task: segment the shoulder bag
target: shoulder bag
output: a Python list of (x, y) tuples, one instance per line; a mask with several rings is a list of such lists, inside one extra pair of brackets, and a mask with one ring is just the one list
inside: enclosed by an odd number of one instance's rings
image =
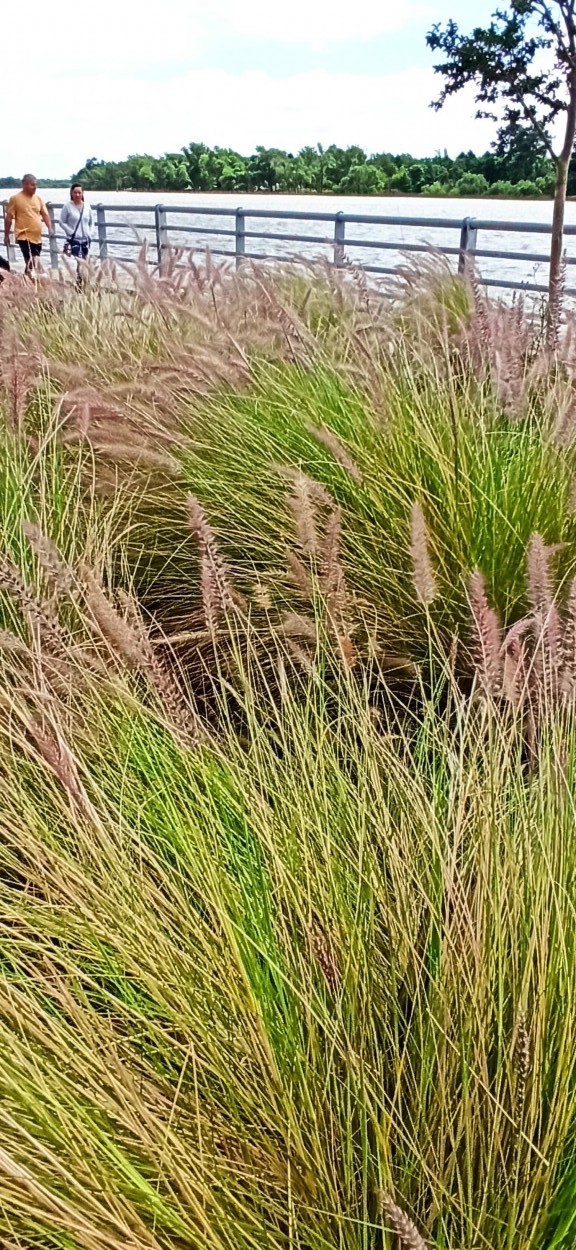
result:
[(71, 256), (71, 246), (74, 241), (79, 228), (82, 223), (84, 210), (84, 202), (83, 202), (80, 214), (72, 235), (67, 240), (63, 249), (64, 255)]

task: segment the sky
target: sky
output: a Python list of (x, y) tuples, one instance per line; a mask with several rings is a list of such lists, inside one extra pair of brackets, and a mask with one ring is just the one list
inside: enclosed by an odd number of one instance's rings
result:
[(467, 0), (287, 0), (157, 0), (145, 6), (141, 0), (97, 0), (96, 5), (53, 7), (44, 0), (26, 0), (26, 28), (35, 33), (9, 67), (4, 59), (0, 80), (0, 176), (33, 171), (40, 177), (69, 177), (89, 158), (118, 159), (133, 153), (176, 151), (190, 141), (230, 147), (247, 154), (259, 144), (295, 151), (307, 144), (358, 144), (368, 151), (410, 152), (421, 157), (446, 148), (452, 156), (463, 150), (485, 151), (494, 137), (494, 123), (475, 120), (473, 97), (463, 95), (450, 101), (439, 114), (428, 107), (440, 86), (424, 37), (432, 24), (454, 18), (466, 30), (490, 17), (497, 0), (474, 0), (473, 17)]

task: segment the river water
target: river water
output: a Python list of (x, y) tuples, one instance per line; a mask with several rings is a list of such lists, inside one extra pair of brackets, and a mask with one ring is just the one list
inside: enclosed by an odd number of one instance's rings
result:
[[(118, 191), (88, 193), (87, 199), (106, 205), (107, 229), (112, 240), (111, 253), (133, 261), (142, 240), (155, 243), (153, 208), (160, 201), (168, 208), (169, 243), (193, 250), (199, 260), (208, 245), (215, 256), (234, 251), (234, 215), (236, 208), (313, 212), (392, 216), (396, 218), (430, 218), (457, 223), (450, 228), (428, 227), (416, 224), (388, 225), (346, 223), (347, 238), (369, 243), (380, 240), (389, 244), (386, 250), (360, 246), (347, 248), (346, 257), (352, 262), (393, 267), (404, 259), (403, 249), (412, 243), (431, 247), (458, 247), (462, 218), (474, 217), (481, 221), (502, 222), (502, 229), (478, 230), (477, 247), (482, 251), (515, 251), (519, 258), (512, 260), (479, 255), (478, 270), (484, 278), (545, 284), (547, 263), (525, 258), (527, 253), (547, 254), (550, 234), (506, 231), (505, 222), (551, 223), (552, 205), (550, 201), (505, 200), (413, 197), (362, 197), (225, 193), (203, 194)], [(256, 231), (265, 237), (256, 239), (247, 234), (246, 253), (259, 256), (333, 258), (333, 222), (284, 221), (246, 217), (246, 229)], [(576, 262), (576, 236), (566, 236), (566, 251), (570, 266), (567, 287), (576, 287), (576, 275), (571, 265)], [(229, 215), (197, 216), (178, 214), (178, 205), (187, 207), (229, 209)], [(280, 232), (303, 235), (311, 242), (292, 242), (269, 237)], [(64, 191), (39, 189), (47, 201), (62, 202)], [(566, 223), (576, 226), (576, 202), (567, 203)], [(182, 228), (193, 225), (200, 233), (184, 233)], [(0, 201), (9, 198), (10, 192), (0, 189)], [(458, 259), (453, 255), (450, 262), (455, 266)], [(125, 211), (142, 207), (142, 212)], [(213, 232), (230, 230), (230, 235)]]

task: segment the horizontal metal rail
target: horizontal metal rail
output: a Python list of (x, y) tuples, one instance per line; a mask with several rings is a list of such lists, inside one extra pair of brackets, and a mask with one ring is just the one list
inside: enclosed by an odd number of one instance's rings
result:
[(221, 227), (207, 226), (183, 226), (179, 224), (174, 230), (179, 234), (196, 234), (205, 235), (207, 234), (221, 236), (234, 237), (236, 230)]
[[(346, 238), (346, 247), (351, 247), (400, 251), (429, 252), (436, 250), (446, 255), (460, 255), (460, 246), (433, 245), (428, 243), (412, 243), (406, 244), (400, 240), (384, 240), (352, 239)], [(513, 253), (514, 258), (517, 253)]]
[[(474, 219), (478, 229), (490, 231), (501, 230), (505, 230), (518, 233), (531, 233), (552, 234), (552, 224), (528, 222), (524, 223), (498, 220), (490, 220)], [(568, 236), (572, 236), (576, 235), (576, 225), (565, 224), (564, 229), (564, 234)]]
[[(478, 246), (478, 232), (512, 235), (551, 235), (551, 222), (509, 221), (488, 218), (414, 217), (401, 214), (369, 214), (261, 207), (248, 203), (237, 208), (222, 205), (156, 204), (131, 203), (93, 204), (95, 226), (94, 245), (102, 259), (113, 259), (116, 252), (122, 263), (133, 263), (127, 252), (146, 245), (149, 261), (161, 269), (171, 253), (195, 252), (211, 238), (233, 241), (233, 248), (210, 247), (212, 254), (230, 257), (239, 266), (246, 259), (309, 263), (315, 259), (326, 259), (326, 249), (330, 250), (329, 258), (337, 269), (354, 265), (370, 273), (386, 276), (398, 273), (398, 265), (370, 264), (357, 253), (397, 253), (399, 258), (405, 255), (439, 252), (449, 258), (457, 258), (459, 273), (474, 264), (480, 279), (487, 287), (544, 293), (547, 285), (536, 280), (536, 271), (516, 280), (509, 272), (499, 272), (493, 261), (536, 266), (549, 264), (548, 252)], [(59, 262), (58, 244), (66, 239), (57, 222), (61, 203), (48, 202), (48, 209), (57, 231), (50, 238), (50, 264), (57, 269)], [(410, 237), (381, 236), (378, 229), (410, 231)], [(358, 237), (358, 230), (346, 235), (347, 227), (360, 226), (369, 232), (366, 238)], [(566, 239), (576, 238), (576, 224), (565, 226)], [(325, 235), (317, 231), (319, 223), (330, 225), (330, 232)], [(576, 255), (565, 255), (566, 265), (576, 266)], [(297, 227), (305, 221), (312, 233), (300, 232)], [(478, 260), (489, 262), (482, 267), (487, 271), (478, 273)], [(437, 238), (417, 237), (422, 230)], [(458, 232), (458, 240), (447, 239), (450, 232)], [(576, 295), (576, 290), (567, 287), (566, 294)], [(262, 245), (262, 252), (253, 247), (255, 241)], [(5, 203), (1, 205), (1, 218), (5, 212)], [(296, 229), (291, 231), (288, 223), (294, 223)]]
[(318, 243), (324, 245), (333, 245), (333, 236), (308, 235), (294, 234), (286, 232), (280, 232), (268, 231), (264, 233), (260, 231), (245, 230), (245, 237), (248, 238), (310, 243)]
[[(461, 229), (463, 218), (453, 218), (363, 214), (344, 213), (339, 214), (324, 212), (298, 210), (254, 208), (242, 205), (240, 211), (247, 217), (287, 220), (334, 221), (336, 216), (342, 216), (346, 223), (403, 226), (422, 226), (437, 229)], [(480, 230), (508, 231), (514, 233), (537, 233), (550, 234), (552, 230), (551, 223), (513, 221), (498, 219), (468, 218)], [(167, 214), (207, 216), (223, 216), (234, 217), (238, 209), (220, 206), (201, 206), (181, 204), (160, 205)], [(141, 203), (101, 205), (115, 212), (143, 212), (154, 214), (156, 206)], [(576, 235), (576, 225), (566, 224), (563, 231), (567, 235)], [(49, 202), (55, 210), (63, 207), (61, 202)]]
[(116, 228), (125, 230), (130, 229), (130, 230), (143, 229), (153, 231), (154, 229), (154, 221), (148, 222), (141, 222), (111, 221), (106, 217), (106, 222), (107, 228)]
[[(527, 262), (549, 263), (549, 254), (545, 253), (537, 253), (527, 252), (517, 253), (501, 250), (476, 248), (474, 253), (476, 257), (492, 258), (497, 259), (520, 259)], [(565, 256), (564, 260), (567, 265), (576, 265), (576, 256)]]

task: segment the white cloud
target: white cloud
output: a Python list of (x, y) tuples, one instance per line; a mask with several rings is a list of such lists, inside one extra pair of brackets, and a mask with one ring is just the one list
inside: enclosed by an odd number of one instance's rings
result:
[[(199, 70), (167, 82), (132, 80), (128, 77), (107, 78), (94, 75), (67, 81), (51, 81), (48, 111), (41, 112), (41, 100), (35, 100), (33, 92), (19, 93), (19, 127), (3, 134), (2, 161), (6, 172), (32, 166), (41, 175), (68, 176), (90, 155), (118, 159), (132, 152), (176, 150), (192, 139), (251, 152), (257, 143), (295, 150), (307, 143), (361, 144), (368, 150), (408, 151), (421, 156), (445, 147), (453, 154), (463, 149), (485, 150), (494, 135), (491, 123), (475, 121), (473, 101), (463, 93), (438, 115), (428, 107), (437, 87), (432, 70), (416, 68), (381, 77), (322, 72), (313, 72), (276, 79), (262, 73), (231, 74), (218, 70)], [(12, 91), (4, 76), (1, 91)]]
[(100, 0), (91, 9), (89, 26), (74, 17), (74, 10), (55, 20), (53, 10), (42, 0), (27, 0), (26, 27), (34, 31), (34, 38), (26, 42), (25, 55), (27, 86), (34, 77), (45, 78), (58, 73), (70, 78), (83, 73), (114, 74), (120, 69), (154, 67), (174, 63), (196, 65), (208, 46), (213, 56), (221, 38), (247, 41), (253, 39), (321, 46), (351, 38), (370, 38), (401, 29), (420, 15), (424, 24), (432, 0), (401, 0), (396, 4), (371, 0), (356, 0), (351, 8), (347, 0), (290, 0), (289, 5), (266, 0), (162, 0), (158, 6), (143, 5), (141, 0)]
[[(55, 74), (71, 80), (84, 74), (96, 73), (104, 78), (120, 69), (126, 72), (177, 60), (193, 63), (201, 50), (206, 23), (202, 19), (202, 0), (162, 0), (158, 7), (142, 4), (142, 0), (100, 0), (90, 8), (88, 25), (84, 11), (76, 19), (74, 9), (58, 14), (42, 0), (29, 0), (26, 12), (26, 27), (34, 32), (34, 37), (26, 41), (23, 56), (14, 67), (3, 66), (0, 92), (3, 97), (7, 79), (22, 83), (23, 66), (26, 74), (26, 89), (34, 91), (35, 82), (51, 88)], [(49, 107), (51, 99), (44, 99), (44, 107)]]
[(421, 0), (400, 0), (395, 4), (387, 0), (357, 0), (351, 5), (349, 0), (292, 0), (288, 3), (275, 3), (271, 0), (213, 0), (207, 26), (241, 37), (305, 44), (309, 43), (347, 41), (352, 37), (366, 39), (400, 30), (419, 17), (426, 18), (430, 8), (430, 0), (424, 5)]
[[(25, 61), (26, 91), (22, 90), (22, 65), (3, 65), (0, 81), (0, 107), (5, 120), (13, 114), (13, 98), (18, 97), (18, 124), (3, 128), (0, 160), (4, 173), (34, 167), (40, 174), (66, 176), (91, 155), (119, 158), (131, 152), (175, 150), (193, 138), (249, 151), (258, 143), (296, 149), (306, 143), (360, 143), (369, 150), (409, 150), (423, 154), (445, 146), (450, 150), (487, 145), (493, 132), (488, 124), (472, 122), (473, 110), (462, 97), (437, 116), (427, 107), (438, 86), (430, 69), (414, 68), (379, 77), (317, 71), (280, 77), (264, 72), (241, 72), (242, 58), (254, 39), (317, 49), (354, 38), (376, 39), (418, 21), (417, 56), (422, 56), (424, 34), (438, 7), (454, 0), (347, 0), (292, 0), (283, 6), (271, 0), (163, 0), (155, 11), (138, 0), (102, 0), (92, 9), (89, 30), (71, 17), (57, 21), (44, 0), (28, 0), (27, 23), (35, 36), (27, 43)], [(201, 66), (218, 59), (218, 40), (238, 41), (238, 73)]]

